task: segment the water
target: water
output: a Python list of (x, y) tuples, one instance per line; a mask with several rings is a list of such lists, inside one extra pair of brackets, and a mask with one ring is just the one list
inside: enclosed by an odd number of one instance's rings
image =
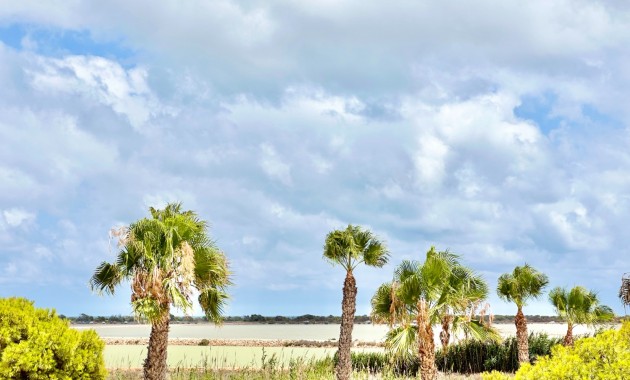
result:
[[(211, 324), (173, 324), (170, 328), (169, 337), (177, 339), (198, 339), (253, 340), (313, 340), (322, 341), (338, 339), (340, 326), (335, 324), (319, 325), (273, 325), (251, 324), (228, 324), (218, 327)], [(148, 338), (150, 331), (150, 325), (135, 324), (123, 325), (89, 324), (91, 325), (73, 325), (77, 330), (94, 329), (102, 338)], [(388, 329), (386, 325), (359, 324), (354, 326), (352, 335), (354, 340), (370, 342), (383, 342)], [(553, 337), (562, 337), (566, 332), (566, 324), (554, 323), (533, 323), (528, 325), (529, 332), (543, 332)], [(514, 336), (516, 331), (514, 324), (495, 324), (494, 327), (498, 329), (502, 336)], [(574, 335), (592, 333), (593, 329), (581, 325), (574, 328)], [(435, 341), (439, 343), (439, 326), (434, 326)]]
[[(340, 326), (335, 324), (319, 325), (272, 325), (250, 324), (226, 324), (218, 327), (211, 324), (172, 324), (170, 328), (169, 337), (177, 339), (196, 339), (257, 340), (315, 340), (319, 341), (336, 340), (339, 336)], [(147, 338), (150, 333), (150, 325), (137, 324), (121, 325), (92, 324), (88, 325), (73, 325), (77, 330), (94, 329), (102, 338)], [(384, 325), (372, 325), (360, 324), (353, 327), (353, 339), (361, 341), (378, 342), (383, 341), (388, 328)]]

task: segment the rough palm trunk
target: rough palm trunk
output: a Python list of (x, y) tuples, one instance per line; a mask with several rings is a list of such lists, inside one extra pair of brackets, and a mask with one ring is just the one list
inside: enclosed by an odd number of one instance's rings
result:
[(152, 323), (147, 356), (144, 365), (144, 380), (165, 380), (167, 375), (167, 354), (169, 323), (169, 313), (167, 312), (157, 321)]
[(429, 317), (426, 302), (422, 300), (419, 301), (417, 306), (418, 312), (417, 318), (418, 332), (418, 342), (420, 365), (420, 375), (422, 380), (433, 380), (437, 379), (437, 368), (435, 362), (435, 348), (433, 331)]
[(450, 341), (450, 325), (454, 319), (452, 315), (446, 315), (442, 320), (442, 329), (440, 333), (440, 338), (443, 350), (444, 348), (445, 350), (448, 346)]
[(356, 297), (357, 293), (356, 282), (352, 272), (348, 271), (344, 283), (342, 305), (342, 314), (340, 332), (340, 336), (338, 344), (338, 362), (335, 371), (338, 380), (346, 380), (350, 379), (352, 369), (351, 362), (351, 356), (352, 334), (354, 319), (356, 308)]
[(527, 322), (526, 318), (523, 313), (521, 308), (519, 305), (515, 320), (516, 331), (518, 354), (518, 359), (519, 363), (529, 363), (529, 350), (528, 343)]
[(563, 344), (566, 346), (572, 346), (574, 342), (573, 339), (573, 324), (569, 322), (568, 325), (567, 332), (564, 338)]

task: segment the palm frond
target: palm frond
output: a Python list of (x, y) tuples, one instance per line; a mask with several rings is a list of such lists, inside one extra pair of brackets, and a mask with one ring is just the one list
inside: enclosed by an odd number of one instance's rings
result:
[(115, 287), (123, 281), (123, 276), (122, 276), (118, 266), (106, 262), (102, 262), (95, 271), (89, 282), (92, 291), (97, 291), (100, 295), (104, 292), (113, 295), (115, 291)]
[(208, 319), (213, 322), (218, 324), (222, 322), (222, 318), (223, 312), (224, 307), (228, 298), (227, 293), (220, 289), (212, 288), (201, 290), (198, 300), (202, 308)]
[(394, 360), (410, 361), (416, 356), (418, 351), (417, 330), (417, 326), (413, 325), (406, 325), (404, 326), (400, 326), (392, 329), (387, 333), (386, 338), (385, 348)]

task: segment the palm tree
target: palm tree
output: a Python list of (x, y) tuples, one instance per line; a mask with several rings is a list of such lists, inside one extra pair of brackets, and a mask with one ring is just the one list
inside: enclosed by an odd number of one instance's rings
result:
[[(460, 257), (447, 251), (439, 252), (433, 246), (427, 253), (424, 263), (413, 261), (404, 261), (395, 269), (393, 281), (380, 286), (372, 298), (372, 320), (376, 323), (387, 323), (392, 328), (388, 333), (386, 340), (386, 348), (394, 359), (406, 361), (418, 356), (420, 363), (420, 373), (423, 379), (437, 379), (437, 369), (435, 363), (435, 346), (433, 330), (433, 324), (444, 323), (446, 331), (442, 336), (446, 344), (451, 324), (463, 325), (465, 321), (460, 315), (466, 308), (470, 308), (472, 303), (478, 302), (487, 291), (487, 287), (481, 278), (457, 262)], [(487, 330), (474, 328), (470, 331), (482, 334)]]
[(222, 308), (227, 298), (226, 287), (230, 284), (228, 264), (224, 255), (209, 238), (207, 231), (207, 223), (199, 219), (193, 211), (181, 211), (181, 203), (169, 204), (161, 211), (150, 207), (151, 218), (143, 218), (120, 230), (115, 234), (121, 249), (114, 263), (104, 262), (98, 266), (90, 281), (91, 288), (100, 294), (104, 292), (113, 295), (116, 287), (126, 280), (131, 284), (131, 305), (137, 317), (152, 323), (147, 357), (144, 363), (144, 378), (151, 380), (162, 380), (166, 378), (167, 370), (166, 362), (170, 313), (171, 306), (186, 311), (191, 310), (193, 289), (199, 293), (198, 300), (208, 319), (216, 323), (221, 323)]
[(526, 263), (524, 266), (517, 266), (510, 275), (510, 273), (503, 274), (499, 277), (497, 291), (499, 297), (508, 302), (514, 302), (517, 307), (517, 312), (515, 319), (518, 353), (518, 359), (520, 363), (529, 362), (529, 349), (528, 344), (527, 321), (522, 309), (526, 305), (526, 301), (531, 298), (537, 298), (541, 295), (543, 290), (547, 285), (549, 281), (546, 275), (537, 271)]
[(554, 288), (549, 294), (549, 300), (554, 307), (558, 316), (567, 322), (567, 332), (564, 339), (564, 346), (573, 345), (573, 327), (577, 324), (582, 324), (593, 325), (600, 322), (611, 321), (614, 317), (614, 313), (610, 307), (599, 304), (599, 299), (595, 293), (581, 286), (577, 286), (568, 291), (564, 288), (558, 287)]
[(479, 311), (478, 307), (487, 297), (489, 292), (487, 284), (484, 279), (469, 268), (456, 263), (452, 270), (447, 282), (442, 289), (439, 302), (442, 306), (438, 310), (438, 312), (442, 327), (440, 334), (440, 338), (443, 349), (447, 348), (450, 342), (451, 330), (460, 330), (465, 332), (467, 336), (471, 334), (476, 337), (485, 338), (494, 338), (498, 337), (497, 333), (487, 324), (482, 320), (474, 320), (475, 312)]
[(350, 350), (352, 342), (352, 334), (356, 305), (357, 289), (353, 271), (357, 266), (363, 263), (369, 266), (382, 267), (388, 262), (389, 253), (384, 243), (380, 241), (369, 231), (357, 226), (349, 225), (345, 230), (336, 230), (329, 233), (326, 238), (323, 256), (332, 263), (340, 265), (346, 270), (346, 275), (343, 288), (342, 309), (342, 316), (338, 346), (338, 362), (335, 369), (337, 379), (346, 380), (350, 378), (351, 368)]
[(626, 306), (630, 305), (630, 273), (625, 273), (622, 277), (621, 286), (618, 295), (621, 301), (624, 306), (624, 312), (626, 308)]

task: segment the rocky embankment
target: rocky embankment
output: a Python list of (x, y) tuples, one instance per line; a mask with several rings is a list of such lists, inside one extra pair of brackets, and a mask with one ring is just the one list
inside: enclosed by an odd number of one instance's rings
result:
[[(256, 340), (212, 339), (190, 339), (174, 338), (169, 340), (169, 345), (202, 346), (229, 346), (252, 347), (337, 347), (337, 340), (324, 341), (308, 340)], [(149, 338), (102, 338), (107, 345), (148, 345)], [(383, 347), (383, 342), (368, 342), (356, 341), (352, 343), (354, 347)]]

